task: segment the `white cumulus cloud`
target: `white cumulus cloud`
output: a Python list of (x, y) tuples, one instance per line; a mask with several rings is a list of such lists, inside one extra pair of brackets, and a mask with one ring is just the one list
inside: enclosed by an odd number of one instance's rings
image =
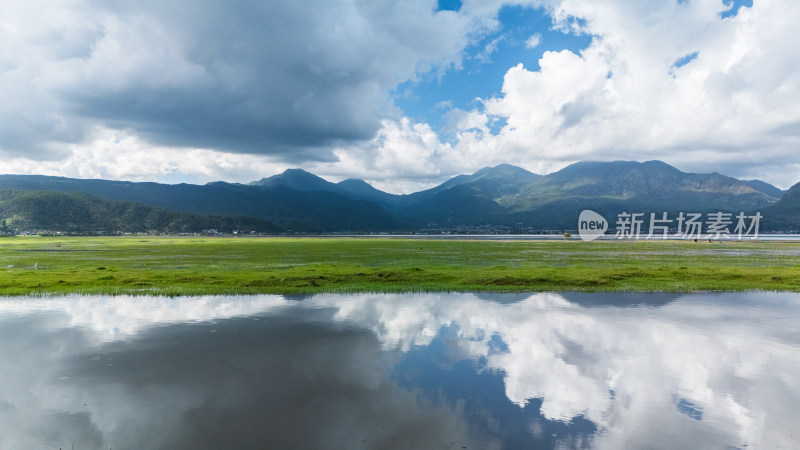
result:
[[(448, 114), (449, 129), (456, 132), (446, 151), (437, 152), (439, 175), (471, 172), (489, 164), (513, 163), (539, 173), (548, 173), (580, 160), (663, 160), (689, 172), (718, 172), (746, 179), (760, 178), (784, 188), (797, 182), (800, 166), (797, 154), (800, 136), (800, 56), (800, 46), (788, 44), (800, 39), (795, 23), (800, 19), (800, 4), (786, 0), (765, 0), (740, 9), (737, 15), (723, 19), (720, 14), (728, 9), (721, 1), (690, 2), (626, 1), (595, 2), (575, 0), (546, 2), (553, 19), (555, 26), (570, 33), (577, 30), (593, 35), (589, 47), (581, 51), (545, 51), (534, 70), (521, 63), (509, 68), (504, 77), (501, 96), (484, 99), (474, 111), (451, 110)], [(506, 123), (499, 131), (488, 125), (501, 119)], [(380, 149), (380, 142), (369, 144)]]
[[(57, 3), (36, 1), (0, 4), (0, 167), (3, 171), (158, 180), (210, 181), (212, 176), (235, 182), (256, 179), (297, 165), (331, 179), (359, 177), (396, 193), (430, 186), (454, 175), (501, 163), (515, 164), (545, 174), (579, 160), (663, 160), (685, 171), (721, 173), (742, 178), (759, 178), (785, 188), (799, 181), (800, 105), (800, 32), (800, 4), (791, 0), (761, 0), (729, 17), (721, 17), (731, 7), (721, 0), (657, 1), (529, 0), (513, 4), (544, 9), (551, 17), (553, 29), (591, 36), (588, 48), (544, 51), (535, 67), (525, 57), (505, 70), (501, 92), (476, 101), (474, 111), (451, 109), (445, 101), (434, 113), (447, 115), (442, 131), (392, 106), (391, 90), (424, 74), (461, 70), (467, 48), (502, 27), (497, 14), (508, 1), (465, 1), (460, 11), (436, 11), (436, 1), (420, 0), (405, 3), (340, 0), (307, 6), (288, 2), (205, 2), (189, 8), (179, 0), (130, 3), (81, 0)], [(502, 35), (478, 48), (472, 58), (493, 55)], [(539, 32), (525, 42), (524, 56), (542, 50)], [(108, 134), (127, 137), (109, 144)]]
[(525, 41), (525, 47), (528, 49), (532, 49), (538, 47), (541, 41), (541, 35), (538, 33), (536, 33), (532, 35)]

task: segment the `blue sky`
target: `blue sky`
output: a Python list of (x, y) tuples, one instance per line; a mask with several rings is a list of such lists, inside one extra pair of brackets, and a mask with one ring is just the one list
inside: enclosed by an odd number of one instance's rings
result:
[[(449, 108), (468, 110), (481, 106), (477, 98), (485, 99), (501, 95), (504, 74), (509, 68), (521, 63), (530, 70), (539, 70), (539, 60), (545, 51), (558, 51), (566, 49), (578, 53), (591, 43), (591, 35), (566, 33), (552, 29), (552, 19), (543, 8), (515, 6), (502, 6), (498, 13), (499, 28), (467, 47), (461, 68), (448, 70), (444, 74), (432, 73), (423, 75), (420, 80), (408, 81), (401, 84), (393, 92), (394, 104), (400, 108), (405, 115), (419, 122), (426, 122), (439, 132), (446, 124), (445, 114)], [(462, 2), (456, 1), (439, 1), (440, 9), (458, 10)], [(539, 35), (539, 44), (533, 48), (526, 47), (526, 42), (534, 35)]]
[(723, 2), (731, 8), (719, 15), (722, 19), (735, 16), (743, 6), (748, 8), (753, 6), (753, 0), (727, 0)]
[[(448, 70), (443, 74), (431, 73), (423, 75), (420, 80), (410, 80), (399, 85), (393, 92), (393, 101), (406, 115), (419, 122), (427, 122), (436, 130), (441, 132), (446, 120), (443, 113), (450, 107), (468, 110), (480, 106), (476, 98), (483, 99), (500, 96), (504, 75), (509, 68), (521, 63), (529, 70), (539, 70), (539, 60), (545, 52), (567, 50), (578, 53), (590, 45), (592, 37), (585, 33), (566, 33), (553, 29), (552, 18), (544, 8), (515, 5), (505, 5), (498, 11), (497, 18), (501, 27), (464, 49), (466, 54), (460, 68)], [(752, 7), (752, 0), (729, 0), (725, 3), (731, 5), (730, 9), (720, 14), (721, 18), (734, 17), (742, 6)], [(461, 0), (438, 0), (438, 10), (458, 11), (462, 5)], [(679, 68), (697, 57), (699, 53), (693, 52), (675, 61), (675, 67)], [(539, 35), (539, 44), (533, 48), (526, 47), (526, 41), (534, 35)], [(689, 0), (680, 0), (680, 4)]]
[(165, 182), (253, 181), (298, 166), (329, 179), (360, 178), (391, 192), (408, 192), (432, 186), (456, 175), (507, 162), (544, 175), (581, 160), (661, 160), (687, 172), (717, 172), (745, 179), (759, 178), (786, 189), (800, 180), (800, 103), (800, 30), (800, 4), (794, 0), (462, 0), (318, 0), (310, 2), (287, 0), (144, 0), (137, 2), (94, 0), (4, 2), (0, 13), (0, 147), (0, 172)]

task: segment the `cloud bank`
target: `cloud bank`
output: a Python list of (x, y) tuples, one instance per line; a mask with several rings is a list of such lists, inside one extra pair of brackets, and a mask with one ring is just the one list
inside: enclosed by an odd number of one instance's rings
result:
[(0, 95), (0, 149), (7, 156), (23, 156), (34, 159), (59, 158), (69, 151), (69, 144), (86, 143), (97, 127), (127, 130), (154, 146), (214, 149), (219, 151), (258, 154), (277, 154), (294, 161), (328, 159), (330, 143), (372, 138), (381, 118), (390, 107), (389, 90), (422, 72), (458, 65), (470, 33), (482, 27), (470, 17), (449, 11), (435, 12), (436, 1), (391, 2), (333, 1), (296, 2), (280, 0), (265, 2), (248, 0), (191, 2), (173, 0), (136, 2), (77, 0), (57, 3), (39, 1), (7, 3), (0, 7), (0, 82), (5, 87)]
[[(450, 111), (456, 138), (432, 142), (424, 148), (377, 138), (373, 141), (374, 169), (393, 159), (399, 144), (428, 164), (428, 176), (471, 171), (479, 167), (510, 162), (544, 174), (580, 160), (664, 160), (686, 171), (703, 172), (717, 171), (742, 178), (762, 178), (786, 188), (797, 181), (800, 128), (800, 76), (800, 47), (787, 44), (800, 38), (794, 24), (800, 17), (800, 4), (775, 0), (757, 2), (750, 8), (740, 8), (738, 15), (722, 18), (727, 6), (718, 1), (670, 2), (595, 2), (571, 1), (547, 3), (555, 25), (567, 32), (576, 32), (575, 18), (581, 18), (579, 32), (593, 35), (591, 46), (578, 52), (568, 50), (544, 52), (535, 70), (518, 63), (506, 72), (500, 96), (483, 99), (473, 111)], [(426, 135), (424, 128), (399, 121), (382, 125), (387, 134), (398, 128), (419, 129), (418, 137)], [(407, 142), (418, 138), (410, 136), (401, 138)], [(498, 131), (493, 124), (504, 124)]]
[[(745, 8), (718, 0), (646, 1), (530, 0), (512, 4), (546, 11), (555, 30), (592, 36), (589, 47), (551, 50), (532, 40), (518, 43), (521, 62), (506, 69), (501, 92), (477, 99), (473, 110), (437, 108), (447, 119), (447, 129), (435, 130), (423, 120), (406, 117), (391, 101), (398, 85), (445, 72), (471, 70), (465, 63), (483, 64), (481, 39), (501, 43), (506, 26), (497, 19), (506, 1), (465, 1), (458, 11), (437, 11), (437, 1), (406, 2), (341, 0), (298, 4), (290, 1), (212, 1), (194, 4), (178, 1), (109, 2), (74, 0), (57, 3), (36, 1), (0, 5), (0, 171), (171, 181), (250, 181), (298, 164), (332, 180), (356, 176), (397, 193), (430, 186), (448, 177), (499, 163), (512, 163), (543, 174), (579, 160), (661, 159), (685, 171), (722, 173), (743, 178), (761, 178), (785, 188), (798, 181), (800, 129), (800, 50), (796, 25), (800, 17), (800, 5), (790, 0), (760, 0)], [(521, 55), (541, 51), (535, 66)]]

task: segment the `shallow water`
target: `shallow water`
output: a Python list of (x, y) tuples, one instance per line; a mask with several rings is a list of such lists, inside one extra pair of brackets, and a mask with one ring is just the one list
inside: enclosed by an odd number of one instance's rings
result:
[(0, 448), (173, 448), (480, 448), (796, 448), (800, 439), (800, 295), (779, 293), (669, 294), (465, 294), (325, 295), (297, 299), (277, 296), (182, 298), (80, 297), (0, 299)]

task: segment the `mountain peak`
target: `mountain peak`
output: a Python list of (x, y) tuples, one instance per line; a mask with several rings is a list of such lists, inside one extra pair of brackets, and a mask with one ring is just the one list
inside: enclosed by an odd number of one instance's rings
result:
[(743, 180), (743, 182), (751, 187), (757, 191), (764, 193), (778, 199), (782, 198), (786, 192), (778, 188), (773, 185), (758, 179), (751, 180)]
[(510, 176), (516, 178), (532, 179), (540, 176), (520, 167), (505, 163), (492, 167), (485, 167), (477, 171), (472, 175), (475, 179), (483, 177), (506, 177)]
[(431, 189), (414, 194), (430, 195), (455, 188), (462, 189), (475, 189), (492, 198), (517, 193), (525, 184), (542, 177), (522, 168), (508, 164), (502, 164), (492, 167), (485, 167), (470, 175), (458, 175)]
[(360, 179), (354, 179), (352, 178), (341, 181), (335, 185), (342, 193), (364, 199), (376, 201), (380, 203), (386, 202), (390, 202), (396, 199), (396, 196), (377, 189), (365, 181)]
[(458, 180), (460, 184), (477, 181), (483, 179), (489, 179), (497, 181), (503, 184), (524, 184), (533, 180), (541, 177), (541, 176), (520, 167), (508, 164), (502, 164), (492, 167), (485, 167), (477, 171), (471, 175), (465, 175), (454, 178), (453, 180)]
[(678, 169), (660, 160), (650, 160), (645, 162), (620, 160), (614, 161), (582, 161), (571, 164), (560, 171), (566, 171), (579, 170), (584, 171), (589, 170), (612, 171), (617, 171), (638, 169), (657, 170), (661, 170), (673, 172), (680, 172)]
[(788, 189), (784, 195), (782, 199), (788, 203), (792, 203), (800, 205), (800, 183), (797, 183)]
[(364, 187), (372, 187), (370, 184), (365, 181), (360, 179), (350, 178), (339, 182), (337, 185), (341, 186)]
[(326, 181), (320, 177), (302, 169), (298, 168), (290, 168), (281, 173), (269, 178), (276, 178), (300, 180), (319, 180)]
[(302, 169), (296, 168), (286, 170), (282, 173), (250, 183), (251, 185), (266, 186), (284, 186), (299, 191), (327, 191), (332, 190), (335, 185), (322, 178), (315, 175)]
[(339, 190), (351, 193), (358, 194), (371, 194), (378, 193), (385, 194), (385, 193), (375, 188), (364, 180), (351, 178), (350, 179), (346, 179), (335, 184), (335, 185)]
[(583, 161), (574, 163), (556, 172), (550, 174), (545, 178), (558, 182), (570, 182), (574, 183), (583, 180), (580, 184), (587, 184), (588, 180), (598, 181), (633, 177), (644, 179), (650, 179), (657, 178), (661, 179), (668, 178), (675, 179), (687, 175), (676, 168), (662, 161), (654, 160), (643, 162), (618, 160), (620, 161)]

